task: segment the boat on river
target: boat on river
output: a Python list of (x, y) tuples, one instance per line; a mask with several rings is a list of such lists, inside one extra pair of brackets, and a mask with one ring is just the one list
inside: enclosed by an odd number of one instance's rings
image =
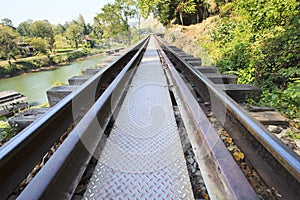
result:
[(18, 92), (14, 91), (3, 91), (5, 92), (0, 92), (0, 117), (5, 116), (9, 117), (13, 115), (13, 114), (25, 109), (29, 107), (28, 102), (24, 101), (28, 98), (26, 96)]

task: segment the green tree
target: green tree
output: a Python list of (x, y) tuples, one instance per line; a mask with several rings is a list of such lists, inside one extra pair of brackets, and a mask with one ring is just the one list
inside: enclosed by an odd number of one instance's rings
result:
[(195, 0), (180, 0), (179, 4), (178, 5), (176, 10), (178, 11), (180, 18), (181, 24), (184, 25), (183, 17), (184, 13), (190, 14), (194, 14), (196, 11), (196, 5), (194, 1)]
[(85, 35), (89, 34), (88, 31), (87, 26), (84, 19), (82, 15), (79, 15), (77, 22), (79, 26), (80, 25), (82, 28), (82, 34)]
[(245, 0), (241, 1), (238, 1), (238, 7), (241, 11), (245, 10), (248, 18), (249, 18), (251, 26), (254, 31), (258, 31), (272, 27), (285, 25), (290, 19), (293, 15), (292, 13), (296, 10), (299, 3), (295, 0), (284, 1), (280, 0)]
[(88, 35), (93, 32), (93, 26), (89, 23), (87, 24), (86, 25), (86, 35)]
[(102, 39), (103, 32), (103, 28), (101, 20), (97, 15), (95, 18), (94, 16), (94, 21), (92, 27), (92, 32), (91, 30), (89, 35), (90, 37), (99, 41)]
[(66, 36), (69, 41), (71, 41), (71, 44), (76, 48), (78, 48), (80, 42), (81, 42), (83, 35), (83, 31), (84, 31), (82, 26), (75, 21), (72, 21), (69, 25), (67, 29), (66, 30)]
[(17, 31), (12, 28), (8, 26), (0, 26), (0, 55), (8, 60), (9, 64), (11, 58), (14, 58), (18, 51), (17, 45), (16, 43), (18, 39), (19, 35)]
[(65, 26), (61, 24), (58, 24), (54, 26), (54, 35), (63, 35), (66, 31), (66, 27)]
[(54, 47), (57, 49), (62, 48), (60, 49), (64, 48), (68, 48), (69, 46), (69, 42), (65, 36), (60, 34), (56, 34), (58, 35), (55, 35), (55, 40)]
[[(140, 11), (142, 17), (144, 18), (148, 18), (151, 13), (155, 10), (155, 8), (160, 1), (158, 0), (138, 0), (138, 7)], [(158, 13), (155, 14), (158, 15)]]
[(30, 37), (31, 33), (30, 35), (30, 26), (32, 25), (33, 21), (31, 20), (26, 20), (28, 21), (21, 22), (17, 28), (17, 29), (21, 36)]
[(140, 41), (141, 27), (141, 16), (142, 18), (140, 10), (138, 6), (138, 1), (136, 0), (132, 0), (132, 4), (133, 10), (135, 16), (138, 20), (138, 38)]
[(30, 27), (31, 35), (32, 37), (49, 38), (53, 37), (53, 33), (52, 26), (47, 20), (40, 21), (39, 19), (39, 21), (35, 21)]
[(300, 2), (297, 0), (282, 1), (278, 0), (234, 0), (232, 3), (223, 4), (220, 0), (220, 10), (226, 14), (221, 15), (221, 19), (217, 26), (210, 34), (212, 44), (205, 44), (205, 46), (213, 46), (209, 49), (211, 54), (216, 55), (217, 66), (221, 72), (237, 74), (239, 83), (251, 83), (260, 87), (263, 91), (261, 98), (260, 104), (274, 107), (288, 116), (299, 117), (299, 88), (300, 66), (300, 39), (299, 35), (300, 13), (299, 14)]
[(124, 33), (125, 34), (129, 44), (131, 43), (131, 33), (129, 29), (130, 29), (129, 23), (129, 19), (132, 18), (137, 17), (139, 21), (139, 28), (140, 26), (140, 17), (139, 10), (137, 4), (138, 3), (134, 0), (116, 0), (116, 3), (120, 5), (121, 9), (121, 14), (122, 16), (125, 20), (126, 25), (125, 26), (126, 29)]
[[(93, 26), (96, 32), (104, 39), (109, 39), (123, 41), (130, 43), (131, 41), (131, 36), (130, 27), (128, 22), (130, 18), (132, 18), (136, 16), (140, 16), (137, 5), (137, 1), (133, 0), (117, 0), (113, 3), (110, 3), (105, 5), (102, 9), (100, 14), (99, 14), (94, 18), (94, 22)], [(96, 35), (98, 34), (92, 33)]]
[(39, 52), (43, 53), (47, 53), (47, 49), (49, 48), (48, 46), (49, 44), (47, 40), (40, 37), (34, 37), (36, 38), (31, 38), (29, 41), (29, 43), (32, 47), (33, 45), (35, 49)]
[(155, 1), (147, 0), (138, 0), (138, 6), (143, 17), (147, 18), (152, 12), (157, 19), (165, 26), (169, 24), (174, 19), (175, 19), (183, 25), (187, 25), (200, 22), (208, 16), (208, 8), (210, 4), (207, 3), (203, 0), (153, 0)]
[(128, 17), (127, 13), (123, 13), (122, 6), (122, 2), (120, 1), (116, 1), (115, 3), (111, 4), (107, 4), (102, 8), (102, 12), (95, 17), (94, 20), (94, 24), (100, 26), (97, 28), (103, 30), (103, 34), (102, 36), (107, 39), (111, 37), (114, 38), (118, 35), (129, 31)]
[(30, 27), (30, 29), (31, 37), (38, 38), (38, 37), (46, 40), (47, 41), (49, 45), (46, 46), (48, 46), (50, 51), (52, 51), (54, 43), (54, 34), (52, 24), (51, 24), (46, 20), (41, 21), (39, 20), (40, 21), (35, 21)]
[(159, 20), (162, 24), (166, 26), (167, 25), (174, 19), (176, 18), (176, 11), (178, 8), (179, 7), (178, 4), (171, 0), (161, 0), (163, 1), (159, 1), (156, 7), (155, 6), (154, 16), (159, 19)]
[(9, 18), (5, 18), (1, 20), (1, 24), (5, 25), (3, 26), (8, 26), (13, 28), (12, 20), (8, 19)]

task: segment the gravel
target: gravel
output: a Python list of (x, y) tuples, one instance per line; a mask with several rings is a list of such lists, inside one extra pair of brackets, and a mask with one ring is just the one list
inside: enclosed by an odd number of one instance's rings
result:
[(244, 154), (235, 143), (235, 142), (223, 127), (219, 121), (213, 116), (210, 116), (209, 119), (215, 129), (217, 130), (220, 137), (229, 151), (232, 155), (241, 169), (245, 176), (261, 199), (272, 199), (274, 200), (281, 199), (281, 195), (273, 188), (269, 188), (263, 181), (256, 171), (252, 166), (251, 163), (248, 163), (247, 159), (248, 158), (244, 157)]
[(272, 133), (280, 133), (281, 131), (281, 129), (277, 126), (273, 125), (269, 125), (267, 128), (269, 132), (270, 131)]
[(300, 156), (300, 130), (294, 127), (289, 126), (291, 127), (284, 128), (280, 126), (273, 125), (270, 125), (266, 126), (267, 130), (278, 138), (285, 144), (290, 148), (297, 154)]

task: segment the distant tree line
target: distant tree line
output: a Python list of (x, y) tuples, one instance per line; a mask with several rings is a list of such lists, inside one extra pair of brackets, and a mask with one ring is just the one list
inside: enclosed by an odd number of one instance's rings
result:
[(29, 56), (41, 53), (46, 54), (53, 53), (54, 49), (69, 48), (78, 48), (79, 44), (91, 46), (93, 44), (85, 44), (84, 35), (88, 35), (92, 31), (92, 27), (88, 24), (86, 24), (82, 15), (79, 15), (78, 19), (68, 22), (63, 25), (62, 24), (54, 25), (50, 23), (46, 20), (41, 20), (35, 21), (29, 20), (22, 22), (16, 27), (14, 27), (11, 20), (6, 18), (1, 20), (0, 27), (0, 56), (1, 58), (10, 60), (12, 58)]
[(106, 4), (101, 10), (100, 14), (94, 17), (94, 22), (91, 24), (86, 22), (81, 14), (77, 19), (64, 23), (55, 25), (46, 20), (41, 20), (35, 21), (29, 20), (22, 22), (16, 27), (14, 27), (12, 21), (7, 18), (1, 20), (0, 25), (0, 59), (6, 59), (9, 61), (18, 57), (23, 57), (35, 55), (40, 53), (49, 55), (56, 52), (57, 49), (75, 48), (76, 49), (80, 47), (94, 47), (95, 44), (104, 45), (105, 41), (116, 41), (126, 43), (130, 43), (131, 38), (129, 19), (137, 16), (139, 17), (137, 5), (137, 1), (131, 0), (117, 0), (113, 3)]
[(166, 26), (172, 23), (174, 24), (189, 25), (199, 23), (201, 22), (209, 16), (218, 13), (218, 7), (232, 0), (138, 0), (138, 6), (143, 17), (146, 18), (151, 14), (158, 18), (161, 23)]
[(108, 3), (102, 8), (100, 13), (95, 16), (92, 24), (86, 23), (82, 15), (76, 19), (66, 23), (54, 25), (45, 20), (40, 20), (36, 21), (28, 20), (21, 23), (16, 27), (14, 27), (12, 21), (6, 18), (1, 20), (0, 27), (0, 58), (10, 60), (22, 56), (24, 57), (41, 53), (48, 54), (55, 53), (57, 49), (72, 48), (77, 48), (81, 46), (90, 47), (94, 47), (95, 44), (100, 45), (105, 45), (109, 41), (115, 41), (130, 44), (133, 37), (129, 23), (129, 19), (134, 18), (138, 20), (138, 34), (140, 34), (140, 27), (141, 17), (146, 18), (153, 14), (162, 24), (166, 26), (171, 23), (176, 23), (184, 25), (199, 23), (213, 13), (217, 11), (217, 5), (226, 2), (221, 0), (116, 0), (112, 3)]

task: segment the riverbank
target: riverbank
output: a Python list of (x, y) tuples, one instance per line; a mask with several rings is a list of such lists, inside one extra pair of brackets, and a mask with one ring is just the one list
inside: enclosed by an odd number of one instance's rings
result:
[(49, 70), (58, 66), (63, 66), (68, 64), (74, 61), (79, 60), (85, 59), (86, 57), (96, 55), (103, 53), (103, 50), (97, 49), (81, 49), (79, 50), (73, 51), (65, 53), (56, 54), (48, 56), (44, 55), (36, 57), (32, 57), (18, 60), (14, 62), (12, 62), (10, 66), (8, 63), (4, 65), (0, 63), (0, 79), (7, 78), (20, 75), (21, 74)]
[(17, 76), (12, 77), (8, 78), (4, 78), (0, 80), (0, 91), (5, 91), (14, 90), (20, 92), (28, 97), (28, 102), (38, 104), (44, 103), (48, 101), (46, 91), (53, 87), (56, 82), (67, 83), (69, 78), (80, 75), (85, 69), (92, 68), (101, 63), (102, 61), (107, 55), (101, 53), (96, 55), (95, 55), (77, 59), (67, 64), (62, 65), (62, 64), (54, 66), (39, 68), (34, 73), (25, 72)]

